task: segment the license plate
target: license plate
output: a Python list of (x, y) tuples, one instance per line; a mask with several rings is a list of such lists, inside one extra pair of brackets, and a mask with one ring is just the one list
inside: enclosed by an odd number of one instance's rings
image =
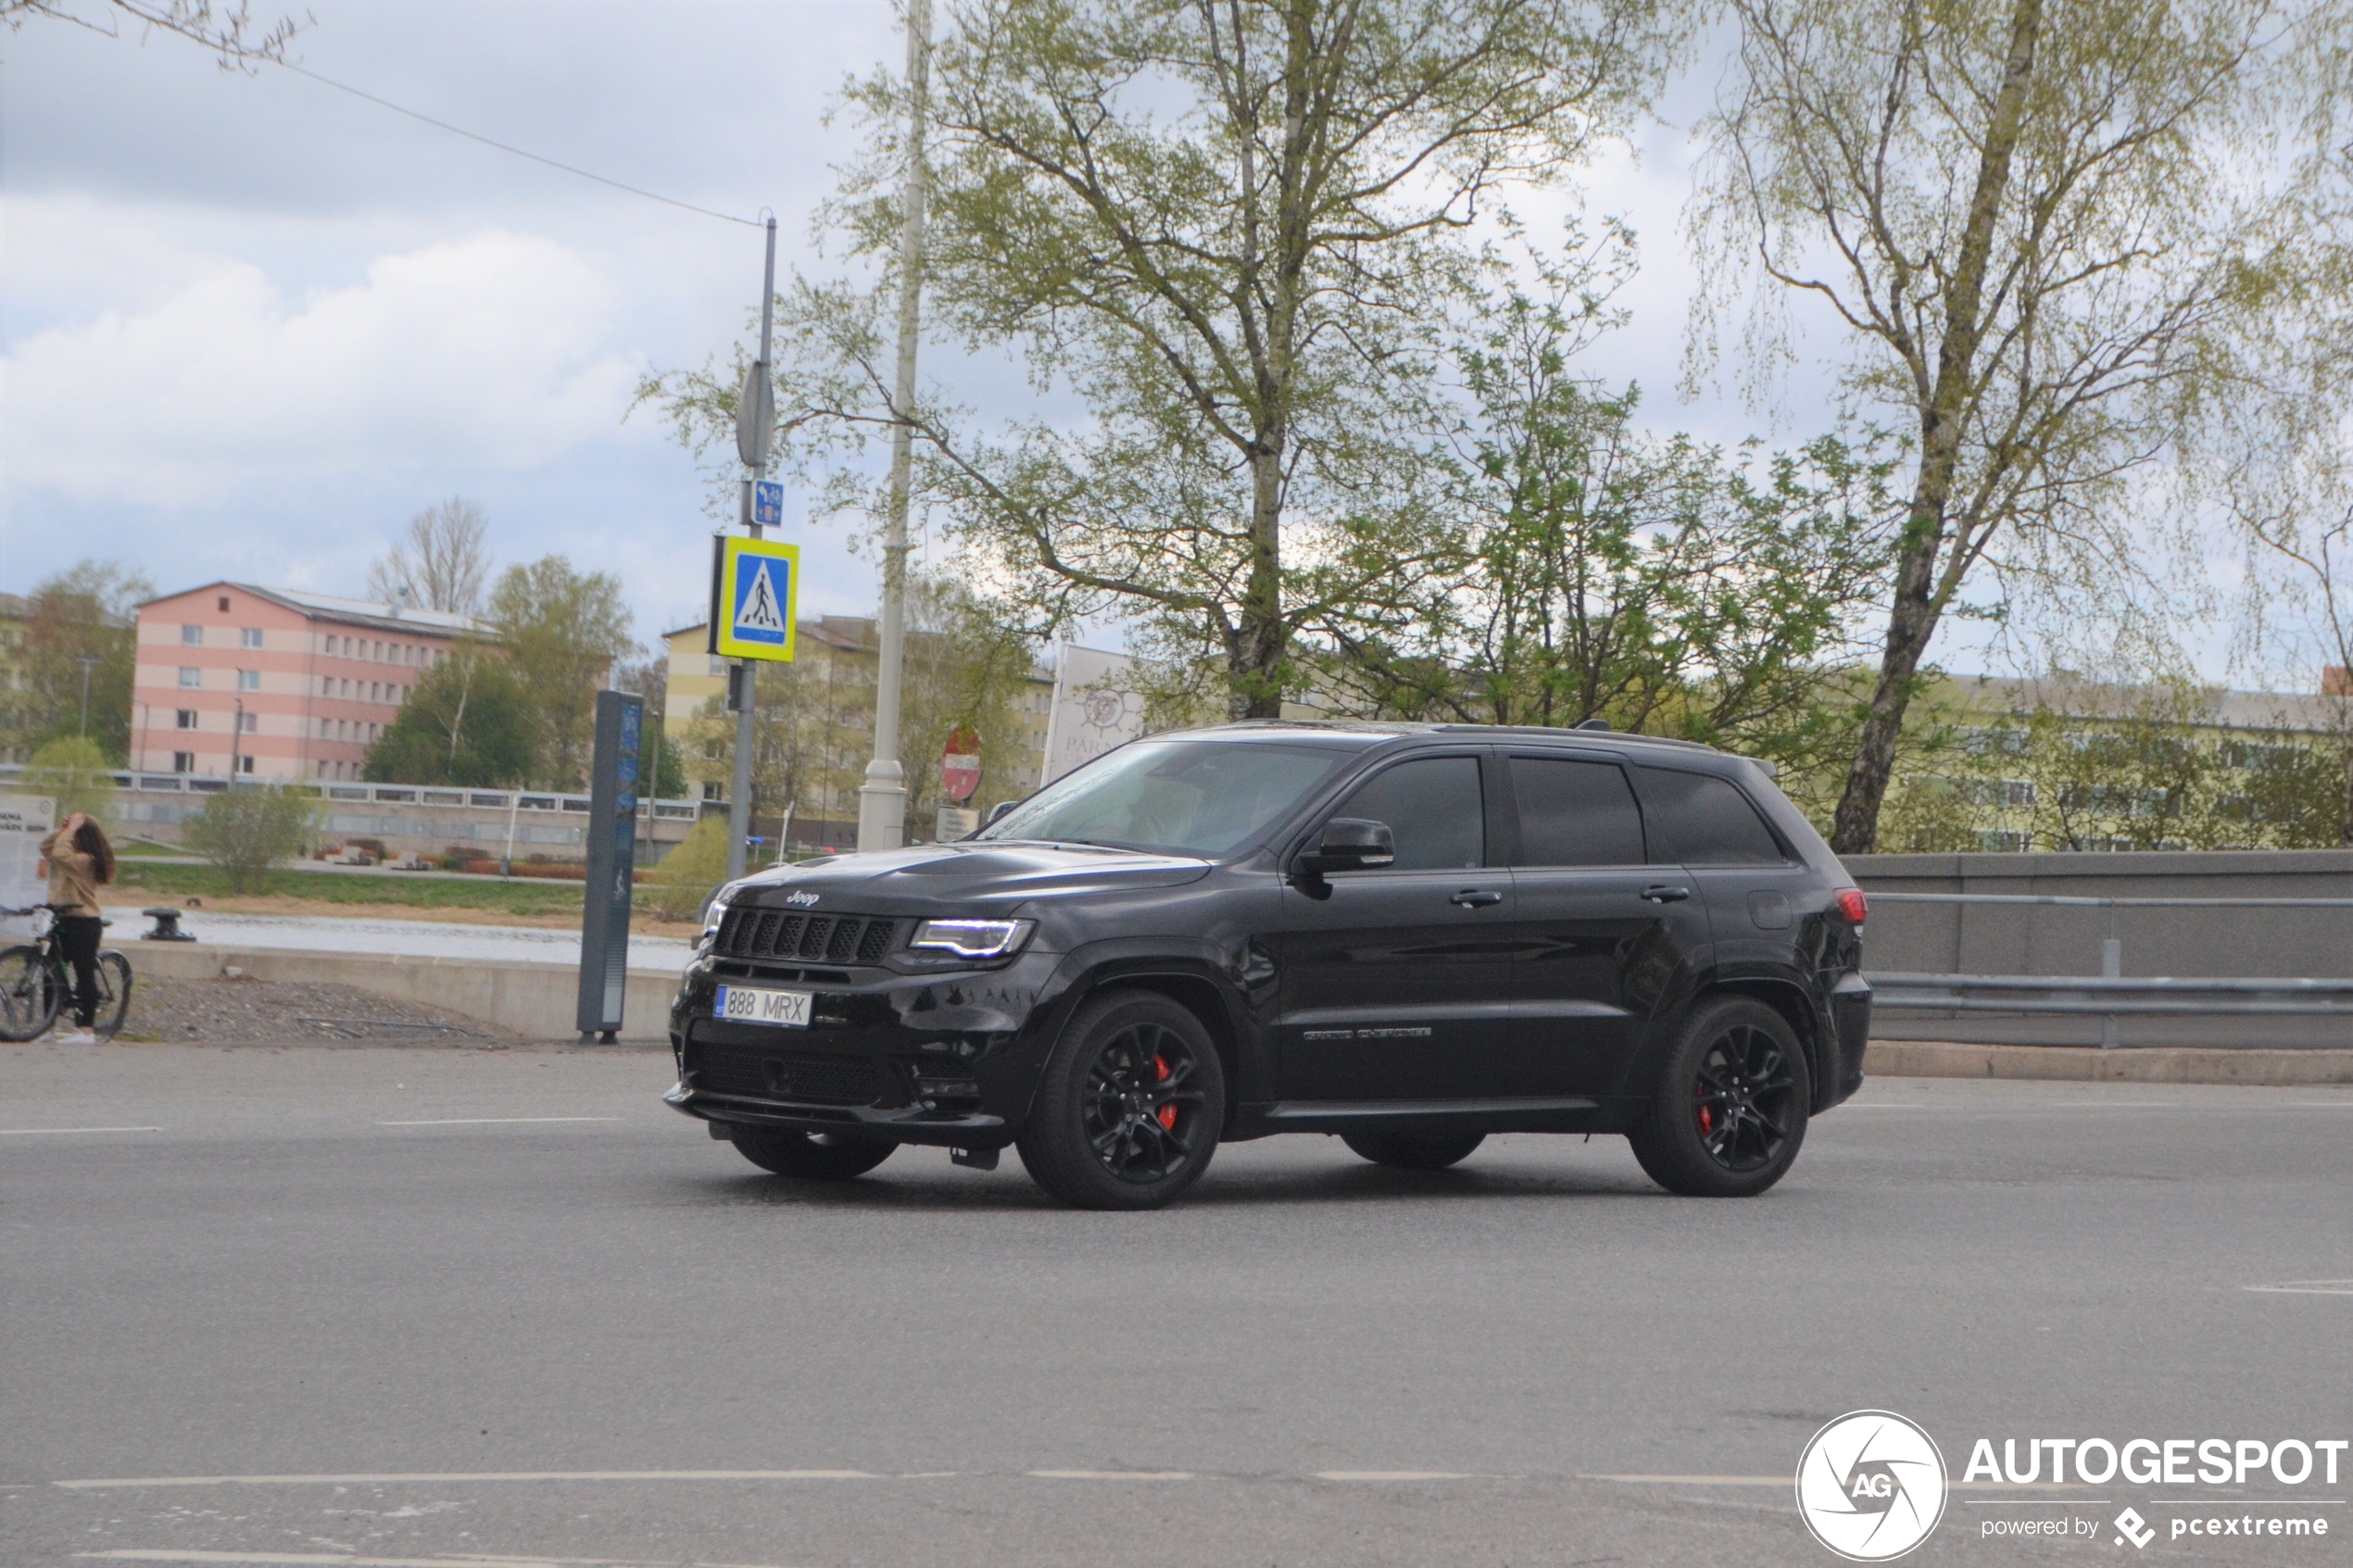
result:
[(805, 1028), (810, 1025), (812, 993), (754, 988), (736, 985), (724, 985), (717, 988), (715, 1016), (724, 1021), (764, 1025)]

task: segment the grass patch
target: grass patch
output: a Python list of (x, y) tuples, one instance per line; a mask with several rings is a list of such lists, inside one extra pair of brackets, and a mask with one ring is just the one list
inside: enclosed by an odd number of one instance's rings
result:
[[(368, 876), (294, 870), (273, 870), (265, 874), (256, 894), (354, 907), (393, 906), (480, 909), (517, 915), (579, 915), (583, 905), (581, 884), (541, 881), (507, 882), (431, 876), (427, 874)], [(182, 864), (127, 863), (119, 867), (118, 886), (170, 897), (225, 897), (231, 895), (226, 873), (208, 862)]]

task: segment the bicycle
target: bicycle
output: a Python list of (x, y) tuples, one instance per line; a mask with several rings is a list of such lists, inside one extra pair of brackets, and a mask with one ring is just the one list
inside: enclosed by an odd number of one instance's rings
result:
[[(22, 909), (0, 909), (1, 916), (47, 915), (47, 922), (36, 929), (32, 942), (0, 950), (0, 1041), (21, 1042), (38, 1038), (52, 1027), (72, 996), (72, 978), (56, 936), (56, 919), (66, 906), (41, 904)], [(133, 981), (128, 958), (117, 949), (102, 949), (95, 958), (96, 1003), (91, 1029), (101, 1039), (112, 1039), (123, 1022)]]

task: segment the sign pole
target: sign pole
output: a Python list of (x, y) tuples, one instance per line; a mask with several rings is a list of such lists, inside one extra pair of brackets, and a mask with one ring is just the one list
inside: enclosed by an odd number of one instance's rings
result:
[[(740, 489), (739, 520), (753, 540), (762, 537), (761, 523), (755, 510), (755, 486), (765, 469), (773, 418), (773, 379), (770, 363), (772, 347), (775, 220), (772, 215), (766, 224), (760, 354), (749, 373), (738, 409), (738, 448), (746, 471)], [(756, 664), (747, 659), (736, 665), (729, 696), (738, 714), (729, 805), (729, 840), (725, 876), (730, 882), (741, 878), (747, 870), (756, 708)], [(712, 635), (717, 638), (719, 628), (714, 619)]]

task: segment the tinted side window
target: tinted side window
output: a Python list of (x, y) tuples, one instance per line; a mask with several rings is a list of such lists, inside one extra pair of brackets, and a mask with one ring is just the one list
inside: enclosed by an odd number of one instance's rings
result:
[(1333, 816), (1376, 820), (1390, 826), (1396, 843), (1395, 869), (1475, 868), (1483, 864), (1485, 837), (1479, 767), (1476, 758), (1429, 758), (1401, 763), (1376, 775), (1350, 796)]
[(1776, 840), (1744, 796), (1725, 780), (1706, 775), (1651, 768), (1637, 769), (1651, 833), (1650, 848), (1653, 861), (1693, 865), (1781, 863), (1784, 858)]
[(1514, 757), (1510, 766), (1520, 826), (1520, 864), (1531, 866), (1626, 866), (1644, 863), (1643, 820), (1621, 769), (1611, 762)]

